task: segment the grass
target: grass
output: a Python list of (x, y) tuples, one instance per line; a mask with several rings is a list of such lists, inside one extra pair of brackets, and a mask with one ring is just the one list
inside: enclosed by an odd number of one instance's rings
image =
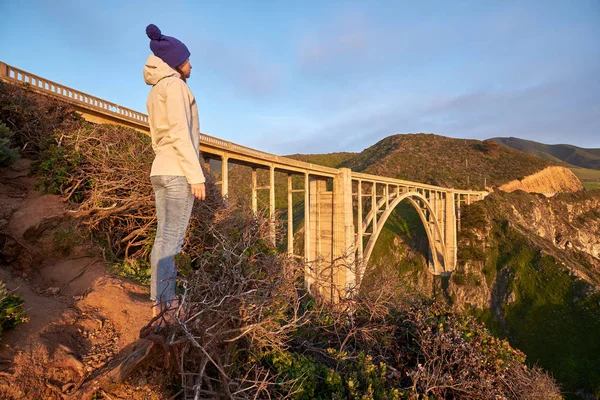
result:
[(54, 250), (61, 254), (65, 256), (71, 255), (73, 248), (81, 244), (80, 236), (73, 227), (68, 227), (56, 231), (53, 238), (53, 246)]
[(592, 169), (585, 168), (571, 167), (571, 171), (580, 179), (585, 189), (588, 190), (600, 189), (600, 170)]
[(600, 189), (600, 182), (582, 182), (585, 189), (588, 190), (595, 190)]
[(600, 170), (583, 168), (571, 167), (571, 171), (583, 182), (600, 182)]
[[(596, 396), (600, 395), (600, 347), (597, 332), (600, 332), (600, 294), (586, 295), (587, 285), (571, 276), (565, 268), (551, 256), (543, 253), (531, 243), (529, 239), (506, 224), (494, 227), (493, 240), (496, 244), (486, 256), (486, 260), (495, 261), (495, 266), (487, 265), (486, 282), (494, 281), (491, 290), (501, 297), (503, 290), (516, 296), (512, 304), (503, 302), (500, 321), (491, 311), (483, 311), (478, 315), (495, 335), (508, 338), (512, 345), (525, 352), (529, 363), (539, 365), (551, 372), (562, 385), (569, 399), (577, 389), (583, 388)], [(488, 276), (494, 266), (498, 276), (510, 277), (506, 282)]]

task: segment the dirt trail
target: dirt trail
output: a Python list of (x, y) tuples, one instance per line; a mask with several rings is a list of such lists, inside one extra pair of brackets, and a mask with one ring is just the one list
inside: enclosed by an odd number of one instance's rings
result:
[[(111, 361), (128, 354), (141, 329), (150, 319), (151, 305), (147, 289), (109, 273), (98, 249), (84, 243), (73, 228), (66, 205), (59, 196), (42, 194), (35, 190), (35, 178), (28, 176), (30, 164), (29, 160), (18, 160), (12, 167), (0, 169), (0, 278), (8, 288), (16, 290), (24, 300), (24, 307), (30, 321), (11, 330), (3, 332), (0, 347), (0, 399), (67, 399), (80, 383), (93, 384), (93, 378), (108, 368)], [(142, 381), (137, 388), (133, 385), (124, 397), (122, 393), (114, 398), (153, 398), (152, 389)]]

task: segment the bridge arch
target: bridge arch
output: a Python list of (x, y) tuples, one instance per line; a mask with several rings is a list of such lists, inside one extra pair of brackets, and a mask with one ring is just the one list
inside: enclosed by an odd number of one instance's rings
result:
[[(362, 224), (362, 232), (366, 231), (368, 226), (372, 224), (375, 213), (380, 212), (381, 208), (385, 207), (383, 213), (376, 224), (376, 228), (371, 233), (363, 254), (362, 261), (362, 265), (368, 265), (369, 260), (378, 238), (382, 231), (385, 224), (397, 205), (406, 200), (414, 207), (418, 214), (424, 227), (429, 242), (431, 258), (430, 263), (437, 267), (439, 265), (444, 266), (444, 251), (445, 245), (440, 222), (432, 206), (426, 197), (422, 193), (412, 191), (400, 194), (396, 196), (388, 202), (385, 198), (380, 200), (377, 204), (366, 216)], [(363, 240), (359, 234), (354, 248), (358, 248), (358, 240)], [(362, 280), (362, 276), (360, 276), (358, 281)], [(363, 270), (360, 275), (364, 274)]]

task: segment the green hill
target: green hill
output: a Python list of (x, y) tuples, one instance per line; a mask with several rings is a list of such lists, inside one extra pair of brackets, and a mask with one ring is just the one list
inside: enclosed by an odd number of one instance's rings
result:
[(590, 169), (600, 169), (600, 149), (583, 148), (566, 144), (549, 145), (533, 141), (510, 137), (498, 137), (490, 139), (514, 149), (556, 162), (562, 162), (572, 166)]
[(521, 152), (488, 140), (484, 141), (457, 139), (431, 134), (397, 134), (386, 138), (357, 154), (349, 153), (338, 153), (314, 155), (292, 155), (293, 158), (323, 165), (338, 167), (348, 167), (355, 171), (369, 173), (448, 187), (479, 189), (483, 190), (485, 186), (498, 186), (509, 181), (522, 178), (558, 163)]

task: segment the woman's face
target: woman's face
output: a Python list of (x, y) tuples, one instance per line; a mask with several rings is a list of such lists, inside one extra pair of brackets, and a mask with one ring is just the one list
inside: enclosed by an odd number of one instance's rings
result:
[(186, 79), (190, 77), (192, 66), (189, 59), (187, 59), (179, 68), (185, 77)]

